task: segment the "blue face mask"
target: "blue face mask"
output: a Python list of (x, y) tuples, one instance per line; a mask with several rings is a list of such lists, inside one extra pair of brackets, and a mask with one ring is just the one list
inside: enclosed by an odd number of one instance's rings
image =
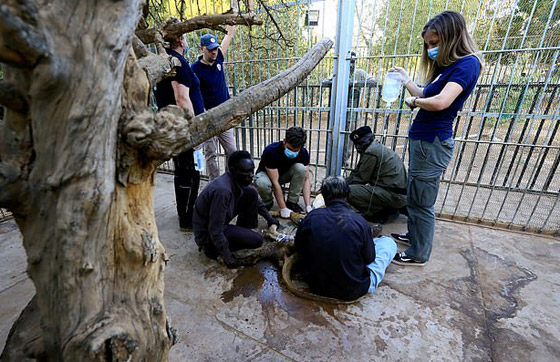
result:
[(287, 157), (291, 159), (296, 158), (299, 153), (299, 151), (297, 152), (292, 151), (285, 147), (284, 152), (286, 156)]
[(430, 59), (435, 60), (437, 56), (439, 51), (439, 47), (435, 47), (427, 50), (428, 56)]

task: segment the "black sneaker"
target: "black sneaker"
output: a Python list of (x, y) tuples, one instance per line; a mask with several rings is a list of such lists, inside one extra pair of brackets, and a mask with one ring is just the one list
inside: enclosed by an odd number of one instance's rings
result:
[(410, 240), (407, 233), (405, 234), (391, 233), (391, 237), (398, 243), (405, 246), (411, 246)]
[(286, 207), (291, 210), (295, 212), (300, 214), (304, 214), (305, 213), (303, 209), (302, 209), (298, 203), (294, 203), (287, 201), (286, 203)]
[(401, 252), (397, 252), (395, 256), (391, 262), (398, 265), (407, 266), (423, 266), (427, 263), (425, 262), (420, 262), (408, 257), (402, 253)]

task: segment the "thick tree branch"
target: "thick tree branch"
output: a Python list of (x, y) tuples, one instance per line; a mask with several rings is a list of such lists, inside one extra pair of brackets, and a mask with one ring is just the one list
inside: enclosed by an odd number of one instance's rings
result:
[(132, 46), (137, 59), (140, 59), (147, 56), (149, 54), (149, 50), (148, 49), (142, 41), (135, 35), (132, 38)]
[[(205, 28), (218, 29), (222, 30), (221, 25), (244, 25), (248, 26), (257, 25), (262, 25), (262, 21), (255, 13), (250, 13), (236, 14), (231, 10), (222, 14), (204, 15), (198, 16), (181, 23), (168, 24), (161, 30), (164, 40), (168, 41), (182, 34)], [(156, 36), (160, 30), (155, 28), (150, 28), (146, 29), (137, 29), (136, 34), (146, 45), (156, 41)]]
[(157, 117), (149, 117), (145, 114), (134, 119), (123, 127), (122, 133), (129, 144), (142, 150), (147, 157), (155, 161), (162, 161), (200, 144), (207, 139), (235, 126), (248, 116), (283, 96), (306, 78), (329, 50), (333, 43), (330, 39), (325, 38), (318, 43), (297, 63), (289, 69), (264, 82), (247, 89), (238, 96), (212, 109), (189, 120), (182, 117), (183, 111), (176, 107), (167, 107), (158, 112)]
[(4, 81), (0, 81), (0, 104), (14, 111), (21, 113), (25, 113), (28, 109), (28, 103), (25, 98), (24, 95), (19, 92), (13, 84)]
[(141, 68), (145, 71), (149, 81), (152, 86), (156, 84), (164, 78), (169, 77), (175, 75), (174, 67), (180, 67), (181, 65), (180, 61), (175, 57), (169, 56), (165, 53), (162, 55), (157, 55), (150, 53), (145, 57), (139, 60), (138, 62)]
[(38, 28), (37, 18), (38, 18), (38, 9), (33, 1), (17, 1), (3, 2), (0, 6), (0, 61), (15, 67), (31, 68), (38, 62), (40, 58), (48, 55), (49, 49), (44, 34)]

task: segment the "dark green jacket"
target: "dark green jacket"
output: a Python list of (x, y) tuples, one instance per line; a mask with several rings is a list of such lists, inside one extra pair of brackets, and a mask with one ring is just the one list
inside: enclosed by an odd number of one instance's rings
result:
[(381, 144), (377, 141), (373, 141), (372, 143), (360, 157), (357, 167), (351, 173), (347, 179), (348, 184), (369, 184), (395, 191), (396, 192), (406, 190), (407, 184), (407, 172), (401, 158), (391, 149)]

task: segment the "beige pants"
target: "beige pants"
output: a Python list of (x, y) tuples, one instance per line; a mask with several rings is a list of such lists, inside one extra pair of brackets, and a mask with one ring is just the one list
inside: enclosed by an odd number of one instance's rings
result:
[(219, 142), (223, 149), (226, 155), (226, 165), (225, 169), (227, 169), (227, 157), (236, 150), (236, 146), (233, 128), (226, 131), (204, 142), (204, 151), (208, 173), (211, 180), (217, 178), (220, 174), (220, 170), (217, 161), (217, 147)]

